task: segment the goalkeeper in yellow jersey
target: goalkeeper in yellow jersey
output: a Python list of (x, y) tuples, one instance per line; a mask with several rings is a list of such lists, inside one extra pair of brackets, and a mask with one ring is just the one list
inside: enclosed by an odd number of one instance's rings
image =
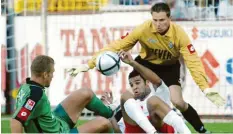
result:
[(139, 55), (135, 60), (139, 63), (142, 64), (156, 73), (165, 83), (169, 87), (171, 95), (172, 104), (181, 111), (184, 117), (195, 129), (197, 131), (201, 133), (205, 133), (206, 131), (203, 124), (200, 119), (195, 109), (189, 104), (184, 101), (182, 95), (181, 87), (179, 82), (180, 72), (180, 68), (179, 57), (182, 56), (186, 65), (190, 71), (193, 78), (196, 83), (200, 88), (208, 99), (213, 102), (216, 106), (220, 106), (224, 105), (225, 101), (219, 94), (215, 89), (209, 88), (206, 75), (202, 64), (189, 38), (182, 28), (178, 25), (172, 22), (171, 23), (170, 9), (168, 5), (164, 3), (157, 3), (151, 7), (151, 11), (152, 19), (146, 21), (142, 24), (138, 26), (127, 36), (123, 39), (114, 41), (102, 49), (97, 53), (89, 60), (88, 65), (81, 65), (77, 68), (74, 68), (70, 70), (72, 76), (76, 76), (80, 72), (84, 72), (95, 67), (96, 65), (95, 61), (98, 54), (104, 51), (111, 51), (118, 52), (121, 50), (127, 51), (133, 48), (138, 41), (141, 45), (141, 49)]

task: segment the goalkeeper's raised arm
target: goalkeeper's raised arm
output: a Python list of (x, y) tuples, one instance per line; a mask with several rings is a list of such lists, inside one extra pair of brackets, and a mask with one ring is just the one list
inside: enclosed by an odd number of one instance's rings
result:
[(130, 35), (125, 36), (123, 40), (123, 38), (118, 40), (114, 41), (105, 47), (100, 50), (99, 52), (95, 53), (92, 57), (88, 62), (88, 64), (84, 64), (80, 65), (76, 68), (72, 68), (69, 70), (67, 71), (71, 74), (70, 75), (75, 77), (78, 73), (83, 72), (85, 72), (89, 70), (89, 69), (93, 69), (96, 65), (96, 57), (101, 53), (105, 51), (110, 51), (117, 52), (121, 50), (123, 50), (127, 51), (133, 48), (133, 47), (137, 42), (139, 40), (140, 34), (140, 27), (142, 26), (139, 26), (133, 30)]
[(108, 45), (103, 48), (98, 52), (94, 54), (90, 60), (89, 59), (88, 64), (84, 64), (80, 65), (76, 68), (72, 68), (69, 70), (67, 71), (71, 74), (70, 75), (75, 77), (78, 73), (83, 72), (85, 72), (89, 70), (89, 69), (93, 69), (96, 65), (96, 57), (101, 53), (105, 51), (110, 51), (117, 52), (121, 50), (123, 50), (127, 51), (133, 48), (134, 45), (139, 41), (141, 34), (142, 29), (145, 27), (145, 23), (141, 24), (143, 25), (140, 25), (133, 30), (129, 35), (125, 36), (118, 40), (112, 42)]
[(105, 51), (109, 51), (118, 52), (121, 50), (127, 51), (133, 48), (136, 43), (140, 40), (141, 32), (145, 24), (141, 24), (143, 25), (140, 25), (133, 30), (130, 34), (126, 36), (122, 39), (121, 39), (114, 41), (105, 47), (100, 50), (99, 52), (95, 53), (91, 60), (88, 61), (88, 65), (90, 69), (94, 68), (96, 65), (96, 58), (98, 55), (99, 54)]

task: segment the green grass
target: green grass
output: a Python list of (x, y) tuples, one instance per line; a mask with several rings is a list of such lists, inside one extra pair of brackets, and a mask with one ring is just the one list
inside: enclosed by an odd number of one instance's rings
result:
[[(206, 129), (212, 132), (213, 133), (233, 133), (233, 122), (225, 123), (215, 122), (217, 123), (204, 123)], [(195, 131), (190, 124), (187, 124), (190, 130), (194, 133)]]
[(10, 120), (1, 120), (1, 133), (10, 133), (11, 132), (10, 129)]
[[(229, 123), (205, 123), (205, 127), (209, 130), (214, 133), (233, 133), (233, 122)], [(1, 133), (8, 133), (12, 132), (10, 130), (10, 120), (1, 120)], [(78, 123), (78, 125), (80, 125), (88, 121), (86, 120), (79, 120)], [(194, 133), (196, 131), (188, 124), (187, 124), (191, 131)]]

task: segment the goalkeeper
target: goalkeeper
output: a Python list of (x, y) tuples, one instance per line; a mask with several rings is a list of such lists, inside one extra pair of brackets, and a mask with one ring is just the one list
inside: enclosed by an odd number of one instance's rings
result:
[(186, 65), (190, 71), (193, 78), (196, 83), (208, 99), (212, 102), (217, 106), (221, 106), (224, 105), (225, 101), (219, 94), (216, 90), (209, 87), (208, 84), (206, 75), (202, 64), (189, 38), (182, 28), (178, 25), (172, 22), (171, 23), (170, 9), (168, 5), (164, 3), (157, 3), (151, 7), (152, 20), (145, 21), (144, 23), (138, 26), (127, 36), (124, 39), (115, 41), (110, 44), (102, 49), (97, 53), (89, 60), (88, 65), (81, 65), (77, 68), (71, 69), (71, 75), (76, 76), (80, 72), (84, 72), (95, 67), (96, 65), (95, 61), (98, 54), (104, 51), (112, 51), (117, 52), (121, 50), (127, 51), (133, 48), (136, 43), (140, 41), (141, 49), (139, 55), (135, 60), (139, 63), (147, 67), (156, 73), (165, 83), (169, 87), (171, 94), (171, 100), (174, 106), (180, 110), (186, 120), (194, 127), (196, 131), (202, 133), (207, 132), (197, 113), (195, 109), (191, 105), (187, 103), (183, 100), (181, 87), (179, 82), (180, 70), (180, 64), (178, 59), (181, 55), (184, 60)]

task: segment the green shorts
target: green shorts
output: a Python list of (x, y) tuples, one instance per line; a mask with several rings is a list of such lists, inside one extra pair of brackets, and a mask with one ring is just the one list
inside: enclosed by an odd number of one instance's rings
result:
[(53, 111), (55, 115), (64, 121), (68, 124), (70, 129), (70, 133), (78, 133), (78, 129), (73, 127), (76, 125), (73, 123), (73, 122), (70, 118), (68, 114), (67, 114), (65, 110), (60, 103), (54, 110), (55, 111)]

